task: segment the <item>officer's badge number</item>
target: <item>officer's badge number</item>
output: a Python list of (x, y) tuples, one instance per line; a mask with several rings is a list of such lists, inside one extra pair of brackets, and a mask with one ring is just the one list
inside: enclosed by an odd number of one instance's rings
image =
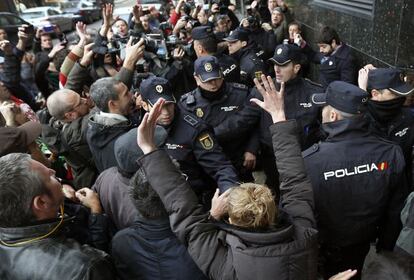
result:
[(213, 140), (209, 134), (204, 134), (198, 138), (198, 140), (202, 146), (205, 150), (209, 150), (213, 148), (214, 144)]

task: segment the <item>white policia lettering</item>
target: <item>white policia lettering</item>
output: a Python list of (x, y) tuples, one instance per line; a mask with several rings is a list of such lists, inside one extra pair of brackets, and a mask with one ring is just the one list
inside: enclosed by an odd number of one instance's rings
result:
[(220, 109), (226, 112), (228, 112), (232, 111), (239, 108), (237, 107), (239, 106), (223, 106), (225, 107), (221, 107)]
[(352, 168), (348, 170), (348, 168), (339, 169), (330, 171), (324, 172), (324, 179), (327, 181), (330, 177), (341, 178), (345, 177), (346, 176), (351, 176), (364, 173), (376, 171), (382, 171), (388, 168), (388, 163), (386, 162), (382, 162), (378, 164), (373, 163), (369, 164), (365, 164), (353, 167), (353, 170)]
[(235, 69), (236, 69), (237, 66), (234, 64), (231, 65), (231, 66), (223, 71), (223, 75), (225, 76), (229, 74), (229, 73)]
[(301, 106), (305, 108), (308, 108), (312, 107), (312, 103), (308, 103), (304, 102), (305, 103), (299, 103), (299, 106)]
[(399, 136), (400, 137), (404, 136), (407, 132), (409, 128), (407, 127), (403, 129), (402, 130), (395, 133), (395, 136)]

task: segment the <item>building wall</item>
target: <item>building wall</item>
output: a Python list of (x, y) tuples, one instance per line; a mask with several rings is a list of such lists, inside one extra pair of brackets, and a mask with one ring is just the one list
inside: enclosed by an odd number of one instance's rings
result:
[(339, 10), (334, 10), (325, 6), (318, 5), (312, 0), (285, 0), (294, 11), (296, 20), (303, 24), (306, 39), (312, 43), (315, 48), (314, 40), (316, 32), (324, 25), (328, 25), (336, 29), (341, 39), (348, 44), (354, 49), (360, 65), (368, 63), (372, 63), (379, 66), (397, 66), (409, 70), (414, 71), (414, 0), (375, 0), (373, 13), (372, 17), (357, 15)]

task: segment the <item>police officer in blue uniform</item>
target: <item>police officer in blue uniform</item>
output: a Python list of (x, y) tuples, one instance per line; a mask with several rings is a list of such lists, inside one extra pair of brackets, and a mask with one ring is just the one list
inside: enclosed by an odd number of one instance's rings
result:
[(210, 194), (212, 194), (217, 186), (222, 192), (238, 184), (238, 179), (234, 167), (224, 154), (219, 144), (218, 144), (210, 127), (197, 117), (188, 112), (184, 112), (178, 108), (170, 85), (167, 80), (159, 77), (152, 76), (142, 82), (140, 86), (140, 91), (143, 101), (143, 108), (148, 112), (159, 98), (163, 98), (167, 101), (162, 110), (161, 115), (157, 121), (157, 124), (162, 126), (167, 130), (168, 136), (166, 141), (165, 148), (171, 157), (179, 162), (181, 171), (188, 176), (188, 181), (202, 202), (207, 204)]
[(267, 72), (267, 68), (261, 57), (260, 57), (263, 53), (263, 51), (259, 49), (256, 43), (252, 41), (249, 41), (249, 31), (241, 27), (238, 27), (230, 33), (231, 34), (227, 37), (223, 39), (228, 42), (228, 48), (230, 56), (234, 58), (237, 61), (239, 61), (241, 80), (241, 82), (249, 87), (253, 87), (254, 85), (253, 79), (258, 76)]
[[(195, 77), (198, 87), (194, 90), (184, 95), (181, 99), (179, 104), (184, 110), (193, 114), (213, 127), (217, 126), (228, 119), (232, 118), (238, 111), (242, 110), (249, 102), (250, 97), (249, 90), (245, 85), (234, 83), (228, 83), (224, 81), (220, 66), (217, 58), (212, 56), (204, 56), (197, 59), (194, 64), (195, 70)], [(220, 139), (220, 143), (225, 153), (230, 159), (238, 172), (239, 176), (242, 181), (253, 181), (251, 171), (254, 167), (256, 162), (256, 155), (258, 147), (258, 135), (247, 131), (243, 133), (237, 133), (237, 127), (234, 134), (238, 134), (237, 138), (230, 141), (226, 139)]]
[(217, 40), (214, 34), (213, 29), (209, 26), (201, 26), (193, 28), (192, 33), (193, 45), (197, 58), (207, 55), (214, 56), (218, 59), (223, 75), (225, 82), (240, 82), (240, 69), (236, 60), (230, 56), (223, 53), (217, 53)]
[[(370, 131), (379, 136), (389, 140), (397, 144), (401, 147), (405, 157), (407, 174), (410, 185), (412, 185), (412, 156), (414, 141), (414, 119), (409, 108), (403, 108), (406, 97), (414, 92), (414, 88), (406, 83), (402, 79), (402, 74), (399, 70), (388, 68), (369, 69), (367, 83), (368, 91), (371, 95), (368, 105), (368, 111), (367, 116), (370, 123)], [(361, 71), (365, 71), (363, 68)]]
[(378, 248), (392, 250), (401, 228), (401, 223), (399, 217), (405, 199), (408, 194), (408, 187), (404, 173), (405, 164), (401, 148), (395, 144), (377, 137), (368, 131), (368, 124), (365, 120), (363, 114), (368, 97), (368, 93), (353, 85), (338, 80), (329, 85), (325, 93), (312, 95), (313, 103), (324, 107), (322, 113), (323, 129), (329, 134), (325, 141), (314, 145), (303, 153), (306, 169), (312, 183), (318, 220), (318, 225), (321, 246), (320, 255), (324, 264), (322, 272), (325, 280), (339, 272), (349, 269), (357, 269), (358, 273), (355, 279), (360, 279), (364, 261), (370, 247), (370, 242), (378, 238)]
[[(311, 103), (311, 94), (323, 91), (321, 86), (309, 80), (305, 79), (301, 76), (302, 66), (305, 64), (306, 60), (299, 47), (289, 44), (281, 44), (276, 47), (274, 55), (269, 61), (273, 63), (274, 67), (276, 82), (276, 87), (279, 91), (281, 83), (284, 83), (285, 89), (285, 111), (287, 118), (296, 120), (299, 128), (298, 134), (302, 149), (304, 150), (320, 140), (322, 136), (320, 129), (320, 108)], [(272, 122), (270, 115), (265, 112), (262, 112), (260, 124), (261, 158), (264, 171), (266, 175), (266, 184), (274, 189), (275, 193), (278, 194), (278, 176), (272, 146), (272, 140), (268, 129)]]

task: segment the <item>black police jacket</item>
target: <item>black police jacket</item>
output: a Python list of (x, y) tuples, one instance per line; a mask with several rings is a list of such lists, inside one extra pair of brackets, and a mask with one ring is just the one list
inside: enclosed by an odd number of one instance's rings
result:
[[(250, 103), (249, 98), (249, 90), (245, 85), (234, 83), (224, 83), (218, 94), (220, 97), (214, 100), (209, 100), (202, 96), (200, 89), (198, 88), (184, 95), (183, 96), (180, 101), (180, 106), (185, 110), (195, 115), (207, 123), (212, 127), (215, 127), (236, 115), (238, 111), (242, 110), (247, 103)], [(222, 147), (225, 153), (230, 159), (236, 167), (241, 167), (244, 152), (248, 151), (254, 154), (256, 154), (258, 147), (258, 139), (252, 136), (252, 134), (247, 131), (238, 134), (236, 127), (237, 138), (229, 141), (223, 138), (219, 140)]]
[(188, 180), (194, 191), (199, 194), (204, 191), (218, 186), (222, 192), (238, 184), (238, 178), (235, 170), (231, 163), (226, 157), (222, 149), (215, 138), (211, 128), (202, 121), (188, 112), (181, 112), (181, 110), (176, 110), (176, 115), (171, 125), (167, 128), (168, 136), (165, 145), (165, 149), (171, 157), (178, 161), (181, 171), (188, 176)]
[(230, 56), (223, 53), (218, 53), (214, 55), (218, 60), (221, 69), (223, 74), (224, 80), (227, 82), (232, 82), (236, 83), (240, 82), (240, 68), (237, 61), (233, 58)]
[(379, 236), (379, 246), (385, 249), (392, 250), (401, 228), (401, 223), (399, 217), (405, 199), (408, 194), (408, 186), (403, 172), (405, 167), (403, 155), (400, 147), (391, 142), (377, 137), (368, 131), (368, 125), (362, 116), (352, 118), (324, 124), (323, 128), (329, 135), (325, 141), (315, 145), (303, 152), (307, 173), (312, 183), (321, 241), (325, 245), (331, 247), (341, 247), (370, 242)]
[(267, 73), (267, 67), (261, 58), (264, 52), (258, 48), (256, 44), (249, 44), (249, 45), (241, 49), (235, 53), (231, 55), (235, 60), (239, 61), (240, 72), (241, 78), (241, 82), (249, 87), (254, 87), (253, 79), (257, 76)]
[(385, 122), (380, 120), (372, 113), (368, 112), (366, 116), (370, 124), (369, 128), (371, 132), (378, 136), (391, 141), (399, 145), (403, 152), (406, 164), (406, 171), (409, 184), (412, 185), (412, 162), (413, 154), (412, 156), (414, 141), (414, 119), (409, 109), (407, 108), (401, 108), (401, 110), (391, 119)]
[(332, 54), (325, 60), (325, 58), (320, 52), (315, 52), (308, 44), (303, 48), (303, 52), (308, 56), (309, 61), (313, 61), (315, 63), (320, 64), (319, 71), (319, 76), (320, 82), (325, 89), (331, 82), (336, 81), (342, 81), (347, 82), (352, 84), (356, 84), (357, 80), (357, 65), (354, 58), (350, 47), (343, 42), (342, 45), (337, 51)]
[[(322, 138), (322, 134), (320, 130), (320, 122), (321, 118), (320, 113), (320, 108), (314, 105), (311, 100), (312, 94), (323, 92), (323, 90), (321, 86), (301, 77), (296, 77), (295, 79), (288, 81), (285, 85), (285, 90), (284, 105), (286, 117), (288, 119), (294, 119), (297, 121), (298, 133), (302, 150), (304, 150), (313, 144), (318, 142)], [(260, 126), (260, 139), (262, 144), (271, 149), (272, 145), (272, 141), (269, 128), (273, 123), (270, 115), (266, 112), (262, 111)], [(280, 84), (276, 84), (276, 88), (280, 89)]]

